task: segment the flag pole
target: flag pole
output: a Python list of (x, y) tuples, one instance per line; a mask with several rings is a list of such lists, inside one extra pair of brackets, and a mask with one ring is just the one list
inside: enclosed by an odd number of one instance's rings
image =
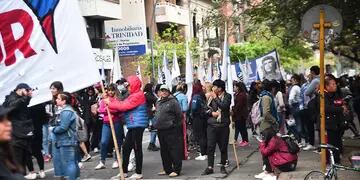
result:
[[(119, 151), (118, 142), (115, 132), (114, 127), (112, 116), (111, 117), (110, 111), (108, 106), (106, 106), (106, 110), (109, 118), (110, 126), (113, 139), (115, 150), (119, 167), (120, 176), (119, 179), (124, 180), (126, 180), (125, 179), (122, 166), (122, 159), (121, 155)], [(101, 88), (103, 93), (105, 93), (105, 89), (102, 80), (101, 82)]]

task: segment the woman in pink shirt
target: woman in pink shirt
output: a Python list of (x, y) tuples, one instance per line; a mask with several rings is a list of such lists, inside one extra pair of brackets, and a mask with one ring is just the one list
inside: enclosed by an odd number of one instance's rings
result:
[[(114, 124), (114, 128), (117, 139), (118, 147), (120, 148), (121, 146), (124, 132), (123, 129), (123, 124), (121, 121), (121, 112), (116, 110), (110, 109), (110, 115), (107, 113), (106, 106), (104, 99), (108, 98), (110, 102), (118, 101), (117, 96), (118, 98), (119, 92), (116, 85), (117, 84), (110, 84), (107, 88), (107, 90), (99, 104), (98, 113), (103, 116), (103, 123), (101, 139), (100, 145), (101, 151), (101, 159), (99, 163), (95, 168), (95, 170), (103, 169), (106, 168), (105, 163), (105, 162), (107, 155), (109, 143), (112, 138), (111, 130), (110, 125), (109, 116), (111, 116)], [(112, 166), (112, 168), (118, 168), (118, 163), (116, 159), (116, 154), (115, 156), (115, 160)]]

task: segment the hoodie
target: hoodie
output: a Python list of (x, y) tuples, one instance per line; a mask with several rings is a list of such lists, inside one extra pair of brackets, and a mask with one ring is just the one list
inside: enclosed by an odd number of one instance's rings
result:
[(110, 110), (117, 110), (125, 113), (125, 121), (128, 129), (135, 128), (139, 127), (144, 128), (148, 127), (149, 119), (148, 119), (145, 95), (141, 89), (141, 80), (135, 75), (127, 77), (127, 81), (129, 84), (129, 91), (130, 95), (124, 100), (123, 101), (117, 100), (110, 102), (109, 105)]

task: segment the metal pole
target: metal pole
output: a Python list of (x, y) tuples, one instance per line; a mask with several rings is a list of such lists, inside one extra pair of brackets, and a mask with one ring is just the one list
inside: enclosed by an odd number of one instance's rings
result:
[(156, 6), (159, 0), (155, 0), (157, 1), (153, 4), (153, 10), (151, 22), (149, 30), (150, 38), (151, 50), (152, 66), (152, 73), (151, 82), (155, 83), (155, 65), (154, 54), (153, 50), (154, 52), (153, 45), (154, 47), (153, 40), (154, 42), (153, 37), (153, 33), (152, 28), (154, 21), (156, 24), (156, 19), (155, 12)]
[[(321, 144), (325, 144), (326, 143), (325, 136), (325, 110), (324, 91), (324, 42), (325, 25), (324, 14), (324, 10), (320, 9), (320, 24), (319, 28), (320, 32), (319, 46), (320, 52), (320, 130)], [(326, 150), (322, 148), (321, 153), (321, 168), (324, 173), (326, 169)]]

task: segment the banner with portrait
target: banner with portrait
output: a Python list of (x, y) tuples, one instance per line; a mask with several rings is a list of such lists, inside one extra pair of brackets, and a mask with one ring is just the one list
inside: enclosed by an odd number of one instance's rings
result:
[(279, 81), (283, 79), (281, 74), (279, 60), (276, 49), (254, 60), (255, 62), (256, 60), (256, 65), (259, 78), (261, 81), (265, 79), (272, 80), (277, 80)]

